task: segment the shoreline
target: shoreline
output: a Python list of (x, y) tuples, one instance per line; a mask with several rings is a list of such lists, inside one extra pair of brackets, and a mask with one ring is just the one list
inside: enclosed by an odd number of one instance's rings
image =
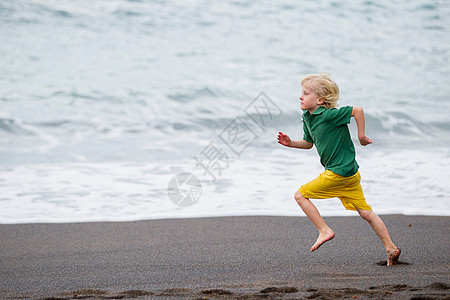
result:
[(359, 217), (324, 217), (337, 236), (312, 254), (308, 250), (318, 236), (314, 225), (305, 217), (249, 216), (170, 219), (124, 222), (6, 224), (0, 224), (0, 260), (2, 267), (0, 278), (0, 299), (30, 298), (129, 298), (136, 297), (165, 298), (169, 297), (190, 298), (259, 298), (267, 297), (286, 298), (327, 297), (379, 296), (397, 298), (423, 296), (442, 298), (449, 297), (449, 240), (450, 217), (441, 216), (381, 215), (394, 241), (403, 250), (399, 265), (391, 267), (382, 266), (387, 257), (381, 243), (369, 225)]
[[(300, 211), (296, 211), (291, 214), (281, 213), (277, 214), (271, 213), (246, 214), (248, 213), (238, 214), (226, 214), (228, 213), (213, 215), (209, 214), (201, 215), (175, 215), (161, 216), (149, 218), (132, 218), (128, 219), (126, 218), (122, 219), (118, 218), (112, 219), (90, 219), (86, 220), (52, 221), (44, 221), (38, 220), (22, 222), (0, 222), (0, 226), (5, 225), (40, 225), (44, 224), (49, 225), (76, 224), (94, 224), (123, 223), (161, 221), (180, 220), (205, 219), (226, 218), (266, 217), (294, 218), (298, 217), (303, 218), (308, 218)], [(381, 217), (392, 216), (419, 217), (425, 217), (450, 218), (450, 215), (442, 214), (444, 215), (432, 214), (408, 214), (397, 212), (380, 213), (376, 211), (377, 215)], [(333, 213), (327, 214), (327, 212), (321, 213), (322, 218), (350, 218), (359, 217), (356, 211), (346, 210), (342, 210), (342, 206), (339, 213)]]

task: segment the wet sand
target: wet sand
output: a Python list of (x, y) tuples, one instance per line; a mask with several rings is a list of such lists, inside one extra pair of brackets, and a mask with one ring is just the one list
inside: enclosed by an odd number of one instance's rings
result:
[(329, 217), (325, 219), (337, 236), (312, 253), (308, 251), (317, 238), (317, 231), (308, 219), (303, 217), (233, 217), (161, 220), (115, 223), (33, 224), (15, 225), (0, 225), (0, 299), (33, 298), (72, 299), (78, 298), (207, 299), (217, 298), (250, 299), (270, 298), (283, 299), (383, 298), (402, 299), (442, 299), (450, 297), (449, 286), (449, 217), (388, 215), (382, 216), (394, 241), (402, 250), (399, 265), (386, 267), (386, 255), (381, 243), (368, 224), (359, 217)]

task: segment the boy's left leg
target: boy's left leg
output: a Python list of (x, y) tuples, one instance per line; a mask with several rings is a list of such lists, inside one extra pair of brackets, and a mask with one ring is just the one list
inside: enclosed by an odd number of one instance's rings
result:
[(401, 251), (392, 241), (389, 234), (387, 229), (384, 223), (378, 215), (371, 210), (364, 210), (356, 208), (360, 216), (370, 224), (382, 242), (386, 250), (387, 254), (387, 264), (388, 266), (397, 264), (398, 262)]
[(334, 238), (335, 234), (333, 230), (327, 225), (321, 216), (315, 205), (307, 198), (302, 195), (300, 191), (296, 191), (294, 197), (296, 201), (310, 220), (312, 221), (319, 231), (319, 236), (316, 241), (314, 245), (311, 247), (310, 252), (317, 250), (322, 244)]
[(331, 170), (326, 170), (316, 178), (306, 184), (302, 185), (295, 193), (294, 198), (311, 221), (312, 221), (319, 231), (319, 236), (313, 246), (311, 247), (310, 252), (317, 250), (322, 244), (334, 238), (335, 234), (324, 221), (316, 207), (310, 200), (310, 198), (317, 199), (325, 199), (339, 196), (337, 192), (342, 186), (342, 176), (335, 174)]

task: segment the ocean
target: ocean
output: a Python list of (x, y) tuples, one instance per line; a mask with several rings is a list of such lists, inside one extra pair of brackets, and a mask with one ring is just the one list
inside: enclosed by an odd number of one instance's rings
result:
[[(261, 215), (305, 216), (292, 197), (299, 186), (319, 175), (323, 169), (315, 149), (302, 150), (283, 147), (275, 140), (279, 130), (301, 140), (300, 81), (305, 74), (328, 72), (339, 86), (341, 93), (340, 106), (353, 105), (362, 106), (366, 114), (366, 135), (373, 139), (373, 145), (359, 146), (354, 121), (350, 124), (367, 201), (378, 214), (450, 215), (450, 122), (448, 118), (450, 111), (450, 1), (383, 1), (222, 1), (54, 0), (16, 0), (0, 2), (0, 223), (123, 221), (166, 218)], [(354, 216), (354, 212), (346, 211), (337, 199), (313, 201), (324, 216)]]

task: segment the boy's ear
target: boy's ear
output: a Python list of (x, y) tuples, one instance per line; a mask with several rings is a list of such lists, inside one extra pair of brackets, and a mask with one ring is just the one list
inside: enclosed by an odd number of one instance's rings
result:
[(317, 104), (320, 105), (324, 105), (325, 103), (325, 102), (322, 98), (318, 98), (317, 100)]

